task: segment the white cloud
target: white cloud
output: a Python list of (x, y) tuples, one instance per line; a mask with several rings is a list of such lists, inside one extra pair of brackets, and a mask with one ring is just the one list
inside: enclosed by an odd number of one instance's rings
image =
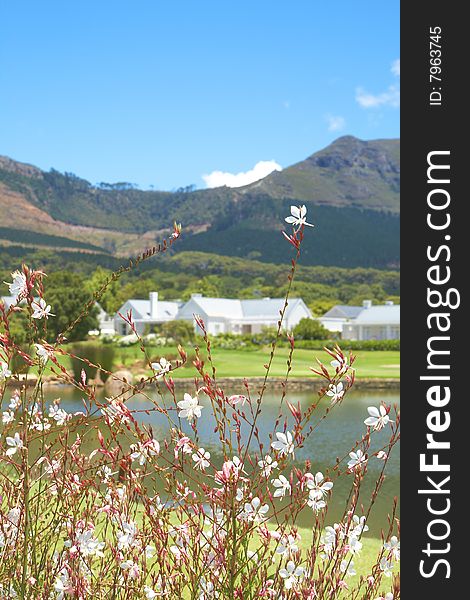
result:
[(346, 122), (343, 116), (326, 115), (326, 119), (328, 123), (328, 130), (332, 132), (340, 131), (344, 129)]
[(233, 173), (218, 171), (214, 171), (209, 174), (202, 175), (202, 177), (208, 188), (221, 187), (219, 186), (236, 187), (240, 187), (257, 181), (265, 177), (274, 171), (281, 171), (283, 167), (273, 160), (268, 161), (259, 161), (252, 169), (245, 172)]
[(398, 86), (392, 85), (386, 91), (375, 95), (367, 92), (361, 88), (357, 88), (356, 93), (356, 100), (362, 108), (374, 108), (382, 106), (399, 107), (400, 105), (400, 90)]
[[(376, 108), (382, 106), (387, 106), (395, 108), (400, 107), (400, 88), (399, 84), (391, 84), (386, 91), (378, 94), (372, 94), (360, 87), (356, 89), (356, 100), (360, 106), (367, 109), (370, 108)], [(400, 58), (393, 61), (390, 72), (398, 78), (400, 77)]]

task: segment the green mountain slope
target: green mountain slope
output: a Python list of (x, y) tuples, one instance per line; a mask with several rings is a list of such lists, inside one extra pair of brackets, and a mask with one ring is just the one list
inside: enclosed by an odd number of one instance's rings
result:
[[(47, 172), (0, 156), (0, 211), (3, 216), (1, 225), (8, 234), (8, 246), (15, 243), (14, 231), (33, 232), (41, 236), (16, 235), (16, 243), (44, 245), (55, 236), (59, 248), (73, 248), (78, 244), (67, 244), (67, 238), (95, 251), (100, 248), (117, 256), (127, 256), (153, 244), (175, 221), (182, 222), (184, 228), (181, 249), (252, 258), (271, 263), (285, 262), (286, 250), (280, 235), (290, 204), (306, 203), (310, 219), (317, 227), (307, 237), (303, 251), (305, 264), (396, 268), (399, 263), (399, 140), (362, 141), (349, 136), (341, 138), (305, 160), (243, 188), (231, 189), (226, 187), (202, 190), (169, 192), (139, 190), (127, 183), (93, 185), (71, 173)], [(9, 210), (13, 201), (22, 210)]]

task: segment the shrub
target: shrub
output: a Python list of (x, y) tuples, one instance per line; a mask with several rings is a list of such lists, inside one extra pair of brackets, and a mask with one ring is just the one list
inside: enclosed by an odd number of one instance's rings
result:
[(166, 338), (171, 338), (178, 344), (186, 344), (194, 342), (195, 338), (195, 331), (192, 322), (181, 320), (174, 320), (162, 324), (159, 328), (159, 333)]
[[(291, 404), (286, 396), (286, 384), (296, 348), (291, 338), (284, 383), (279, 389), (279, 402), (271, 432), (258, 430), (266, 385), (253, 387), (247, 382), (237, 395), (228, 396), (218, 382), (204, 323), (198, 320), (207, 353), (206, 363), (196, 351), (193, 362), (195, 379), (191, 393), (177, 394), (171, 374), (189, 361), (186, 352), (180, 347), (176, 358), (152, 363), (153, 374), (133, 387), (123, 382), (122, 390), (101, 401), (82, 377), (71, 378), (58, 359), (71, 353), (64, 346), (39, 343), (31, 359), (38, 369), (40, 382), (48, 362), (64, 382), (76, 386), (84, 400), (82, 412), (67, 413), (57, 400), (46, 407), (41, 385), (8, 393), (5, 382), (11, 377), (10, 362), (16, 348), (14, 340), (3, 336), (0, 348), (0, 398), (8, 403), (0, 440), (0, 548), (0, 596), (26, 598), (178, 598), (234, 600), (264, 598), (340, 600), (346, 588), (348, 597), (370, 600), (387, 594), (399, 599), (399, 580), (393, 573), (399, 554), (395, 502), (383, 531), (383, 544), (363, 576), (353, 584), (354, 558), (360, 550), (370, 514), (384, 480), (383, 474), (399, 437), (399, 412), (384, 404), (369, 409), (362, 436), (354, 442), (350, 454), (331, 458), (331, 467), (315, 472), (309, 459), (300, 461), (298, 451), (333, 411), (339, 410), (355, 379), (354, 356), (346, 356), (337, 346), (326, 351), (327, 363), (311, 367), (323, 384), (318, 396), (304, 408)], [(288, 280), (293, 281), (306, 219), (304, 207), (292, 207), (293, 230), (288, 239), (296, 250)], [(30, 298), (42, 292), (42, 274), (23, 267), (22, 273), (13, 273), (14, 285)], [(331, 496), (344, 483), (350, 495), (337, 523), (329, 523), (327, 509)], [(300, 548), (297, 522), (300, 512), (310, 511), (313, 532), (307, 550)], [(379, 461), (380, 472), (370, 499), (360, 493), (369, 461)], [(200, 435), (211, 411), (215, 425), (216, 441), (210, 451), (201, 446)], [(164, 415), (168, 430), (155, 432), (142, 421), (142, 412)], [(289, 287), (279, 327), (265, 366), (267, 380), (282, 330), (282, 321), (289, 297)], [(388, 430), (387, 441), (379, 451), (370, 442), (380, 428)], [(73, 347), (88, 354), (83, 363), (93, 369), (89, 358), (93, 343)], [(147, 405), (128, 402), (136, 396), (147, 396)], [(143, 357), (151, 364), (143, 340), (138, 338)], [(159, 498), (155, 486), (158, 481), (166, 496)], [(177, 238), (173, 235), (158, 251), (166, 249)], [(9, 310), (0, 313), (7, 330)], [(136, 333), (131, 314), (126, 323)], [(156, 389), (156, 398), (145, 393)], [(150, 257), (150, 252), (132, 264)], [(30, 325), (35, 332), (29, 308)]]
[(323, 340), (329, 337), (330, 332), (321, 324), (318, 320), (309, 318), (302, 318), (299, 322), (295, 327), (293, 333), (295, 338), (301, 340)]

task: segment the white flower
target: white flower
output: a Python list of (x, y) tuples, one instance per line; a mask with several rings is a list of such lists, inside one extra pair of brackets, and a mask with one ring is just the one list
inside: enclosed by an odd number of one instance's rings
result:
[(195, 463), (195, 469), (205, 470), (210, 464), (209, 460), (211, 455), (208, 451), (201, 447), (196, 453), (192, 454), (192, 458)]
[(272, 457), (268, 455), (266, 455), (263, 460), (258, 461), (258, 465), (262, 470), (262, 474), (267, 478), (270, 476), (273, 469), (277, 468), (278, 464), (277, 461), (273, 461)]
[(47, 305), (46, 301), (41, 297), (38, 302), (34, 301), (30, 304), (33, 310), (32, 318), (37, 319), (47, 318), (50, 316), (56, 316), (51, 313), (51, 306)]
[(55, 404), (50, 407), (49, 412), (49, 417), (54, 419), (56, 421), (57, 425), (61, 426), (65, 424), (67, 420), (72, 417), (67, 412)]
[(299, 546), (298, 548), (297, 538), (290, 534), (289, 535), (282, 537), (276, 549), (277, 554), (290, 556), (292, 554), (298, 552)]
[(351, 368), (349, 364), (348, 363), (347, 358), (336, 353), (336, 355), (335, 353), (336, 358), (330, 362), (331, 366), (335, 368), (339, 373), (344, 373), (349, 369)]
[(54, 589), (58, 594), (56, 600), (62, 600), (67, 597), (69, 592), (72, 593), (73, 591), (73, 587), (71, 584), (68, 573), (67, 573), (66, 569), (62, 569), (56, 578), (54, 585)]
[(171, 362), (167, 361), (166, 358), (162, 357), (159, 362), (151, 363), (151, 367), (156, 373), (156, 379), (160, 378), (171, 370)]
[(353, 561), (343, 560), (342, 560), (340, 564), (340, 571), (346, 575), (347, 576), (352, 576), (356, 575), (356, 570), (355, 570)]
[(8, 365), (5, 361), (0, 361), (0, 382), (4, 381), (5, 380), (10, 377), (11, 377), (12, 373), (10, 369), (9, 370)]
[(258, 497), (254, 497), (249, 503), (245, 503), (243, 516), (246, 520), (254, 522), (260, 522), (265, 520), (267, 512), (269, 511), (269, 507), (267, 503), (262, 505), (260, 500)]
[(305, 576), (305, 569), (302, 567), (296, 567), (294, 561), (288, 561), (286, 568), (280, 569), (279, 573), (280, 577), (284, 579), (284, 585), (286, 590), (292, 589), (296, 585), (297, 581)]
[(228, 398), (228, 402), (232, 405), (234, 406), (240, 402), (243, 407), (248, 400), (248, 398), (244, 395), (233, 395), (229, 397)]
[(197, 600), (207, 600), (210, 598), (218, 598), (219, 596), (215, 589), (213, 584), (211, 581), (207, 581), (202, 577), (199, 582), (199, 588), (197, 594)]
[(282, 432), (276, 432), (277, 441), (271, 443), (272, 448), (279, 451), (280, 456), (284, 455), (293, 454), (294, 450), (293, 435), (289, 432), (284, 433)]
[(153, 439), (145, 443), (132, 444), (129, 448), (133, 451), (130, 455), (133, 461), (139, 459), (139, 463), (142, 467), (151, 456), (156, 456), (160, 451), (160, 445), (158, 441)]
[(315, 476), (311, 476), (307, 481), (306, 485), (309, 490), (309, 498), (312, 500), (317, 500), (321, 499), (327, 495), (329, 491), (333, 488), (333, 482), (324, 480), (324, 476), (321, 472), (317, 472)]
[(367, 409), (370, 416), (364, 422), (367, 426), (372, 427), (375, 431), (379, 431), (386, 425), (390, 422), (393, 422), (389, 417), (387, 410), (383, 405), (379, 405), (381, 406), (378, 408), (372, 406)]
[[(10, 400), (9, 408), (12, 410), (15, 410), (21, 406), (21, 398), (20, 394), (18, 390), (15, 390)], [(0, 382), (1, 380), (1, 374), (0, 376)]]
[(355, 469), (360, 468), (366, 464), (367, 459), (362, 450), (358, 449), (357, 452), (353, 451), (349, 453), (350, 459), (347, 464), (349, 469), (351, 470)]
[(132, 546), (135, 540), (137, 533), (137, 528), (135, 523), (131, 521), (132, 522), (122, 522), (121, 529), (117, 532), (118, 546), (119, 550), (127, 549)]
[(27, 285), (26, 278), (25, 274), (17, 270), (11, 274), (13, 281), (10, 283), (4, 282), (8, 284), (10, 294), (17, 300), (27, 295)]
[(121, 422), (125, 423), (129, 421), (130, 412), (127, 408), (121, 401), (116, 398), (112, 398), (104, 397), (110, 404), (106, 407), (101, 409), (101, 413), (108, 419), (111, 424), (115, 422), (119, 423)]
[(156, 550), (155, 546), (151, 545), (146, 545), (145, 549), (145, 553), (146, 559), (150, 559), (154, 557)]
[(43, 345), (37, 343), (35, 344), (34, 344), (36, 348), (36, 353), (38, 357), (40, 362), (44, 365), (47, 362), (51, 355), (50, 351), (46, 349)]
[(354, 515), (352, 520), (353, 530), (349, 533), (357, 537), (368, 531), (369, 529), (368, 525), (366, 525), (366, 516), (364, 515), (360, 517), (358, 515)]
[(333, 405), (337, 403), (342, 399), (344, 395), (344, 391), (342, 382), (337, 383), (339, 384), (330, 384), (329, 389), (326, 393), (327, 396), (331, 397), (331, 404)]
[(201, 417), (201, 411), (203, 408), (203, 406), (199, 405), (197, 396), (193, 398), (190, 394), (186, 393), (185, 392), (183, 400), (178, 402), (177, 404), (180, 410), (178, 414), (179, 418), (187, 418), (188, 422), (194, 419), (194, 417), (199, 418)]
[(401, 560), (400, 559), (400, 543), (397, 537), (398, 536), (392, 536), (389, 542), (385, 542), (383, 548), (392, 554), (393, 558), (397, 561)]
[(8, 424), (14, 421), (14, 413), (11, 411), (4, 411), (3, 414), (2, 419), (2, 423), (4, 424)]
[(280, 474), (278, 479), (272, 479), (272, 484), (276, 489), (274, 492), (273, 496), (283, 498), (287, 494), (291, 495), (291, 485), (287, 479), (284, 475)]
[(140, 573), (140, 569), (138, 565), (131, 560), (125, 560), (120, 563), (121, 570), (122, 569), (128, 571), (129, 577), (132, 579), (136, 579), (138, 578)]
[(76, 543), (78, 544), (80, 552), (83, 556), (98, 556), (103, 557), (104, 555), (102, 551), (105, 545), (105, 542), (100, 542), (95, 538), (93, 536), (93, 529), (88, 529), (80, 534), (77, 538)]
[(6, 455), (8, 456), (12, 456), (19, 450), (23, 448), (23, 443), (20, 437), (18, 432), (16, 432), (13, 437), (6, 437), (6, 444), (11, 447), (6, 450)]
[(384, 460), (386, 460), (388, 456), (387, 453), (382, 450), (381, 450), (376, 454), (377, 459)]
[(312, 227), (315, 226), (306, 222), (306, 216), (307, 210), (305, 205), (301, 206), (291, 206), (290, 208), (291, 212), (291, 216), (286, 217), (285, 220), (288, 223), (294, 226), (298, 226), (299, 228), (304, 225)]
[(376, 599), (377, 600), (394, 600), (394, 596), (392, 592), (389, 592), (384, 595), (386, 596), (381, 596)]
[(380, 565), (380, 569), (386, 577), (391, 577), (393, 569), (393, 563), (387, 560), (385, 556), (381, 558)]
[(309, 496), (309, 497), (307, 501), (307, 505), (312, 508), (313, 511), (316, 512), (326, 507), (326, 503), (324, 500), (313, 497), (313, 498)]
[(363, 546), (362, 542), (354, 535), (350, 534), (348, 539), (349, 543), (349, 549), (352, 554), (358, 554), (361, 550)]
[(110, 479), (110, 477), (114, 474), (116, 474), (111, 471), (111, 468), (106, 465), (104, 465), (99, 469), (99, 473), (101, 478), (102, 483), (108, 483)]
[(156, 592), (151, 588), (147, 585), (144, 586), (144, 591), (146, 599), (149, 600), (154, 600), (157, 596), (161, 595), (160, 594)]

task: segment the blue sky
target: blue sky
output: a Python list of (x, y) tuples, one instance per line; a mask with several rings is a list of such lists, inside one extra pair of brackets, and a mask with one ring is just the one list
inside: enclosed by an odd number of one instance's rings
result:
[(236, 2), (193, 0), (79, 0), (25, 0), (3, 4), (0, 14), (0, 153), (38, 166), (72, 172), (94, 183), (126, 181), (167, 190), (192, 184), (203, 187), (224, 181), (229, 175), (202, 179), (217, 170), (230, 175), (250, 171), (261, 161), (274, 161), (283, 168), (307, 157), (341, 135), (349, 134), (364, 139), (399, 137), (399, 2), (295, 0), (291, 1), (240, 0)]

